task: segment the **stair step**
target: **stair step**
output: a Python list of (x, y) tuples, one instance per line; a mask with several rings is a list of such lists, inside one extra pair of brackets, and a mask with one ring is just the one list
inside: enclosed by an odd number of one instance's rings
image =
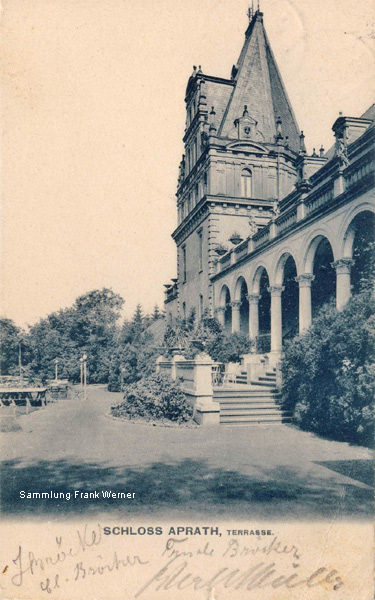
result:
[(242, 407), (235, 408), (230, 408), (220, 412), (226, 416), (239, 415), (252, 415), (250, 416), (261, 415), (259, 416), (272, 414), (273, 415), (278, 415), (282, 413), (279, 408), (275, 406), (267, 407)]
[(251, 380), (251, 385), (258, 386), (272, 387), (273, 389), (275, 386), (275, 382), (271, 380), (262, 380), (260, 379), (256, 381)]
[(220, 408), (221, 412), (231, 410), (266, 410), (271, 408), (274, 410), (281, 410), (277, 403), (270, 401), (272, 402), (220, 402)]
[(259, 416), (239, 415), (227, 416), (227, 415), (220, 419), (220, 424), (225, 424), (248, 423), (258, 423), (287, 422), (288, 418), (283, 417), (281, 413), (277, 415), (257, 415)]
[(261, 426), (274, 427), (280, 427), (290, 421), (282, 419), (284, 420), (278, 420), (270, 421), (270, 420), (262, 422), (263, 421), (238, 421), (224, 422), (220, 422), (220, 426), (227, 427), (257, 427)]
[(219, 399), (233, 398), (236, 397), (244, 399), (251, 399), (259, 397), (260, 398), (273, 398), (281, 396), (276, 389), (274, 390), (272, 389), (262, 388), (257, 390), (251, 389), (229, 389), (215, 390), (214, 394), (214, 398)]

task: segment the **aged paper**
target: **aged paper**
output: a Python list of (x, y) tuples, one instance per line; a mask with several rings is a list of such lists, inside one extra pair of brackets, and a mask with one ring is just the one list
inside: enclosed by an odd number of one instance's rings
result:
[[(5, 0), (1, 13), (3, 98), (2, 109), (3, 220), (2, 229), (4, 259), (2, 286), (15, 279), (4, 302), (21, 308), (13, 313), (26, 323), (56, 309), (58, 297), (63, 307), (83, 289), (108, 284), (108, 273), (118, 270), (118, 284), (132, 307), (139, 301), (153, 304), (164, 280), (174, 275), (174, 250), (169, 238), (176, 221), (174, 193), (185, 117), (183, 99), (188, 76), (186, 55), (193, 64), (204, 61), (213, 73), (227, 77), (242, 45), (248, 2), (234, 8), (229, 0), (177, 0)], [(2, 599), (56, 599), (186, 600), (300, 600), (370, 600), (373, 596), (373, 525), (370, 484), (342, 472), (329, 479), (337, 494), (333, 502), (320, 466), (317, 460), (298, 506), (280, 496), (280, 510), (263, 495), (255, 507), (250, 500), (237, 509), (223, 503), (218, 507), (185, 508), (166, 501), (163, 510), (129, 509), (121, 498), (102, 511), (99, 499), (106, 488), (99, 479), (94, 485), (99, 497), (97, 508), (67, 511), (19, 510), (1, 515), (0, 586)], [(374, 10), (373, 1), (309, 0), (262, 0), (266, 27), (298, 118), (312, 144), (329, 146), (333, 139), (329, 129), (341, 109), (358, 117), (371, 103), (373, 73), (368, 71), (374, 49)], [(348, 460), (370, 462), (368, 450), (348, 448)], [(256, 436), (249, 430), (243, 462), (251, 462)], [(10, 461), (14, 453), (4, 432), (2, 439), (3, 458)], [(87, 443), (87, 457), (101, 438), (98, 430)], [(229, 457), (216, 457), (216, 466), (230, 470)], [(48, 442), (41, 446), (39, 461), (49, 460)], [(347, 68), (344, 76), (338, 56), (345, 53)], [(102, 237), (103, 228), (113, 231), (111, 241)], [(167, 179), (169, 197), (159, 192)], [(258, 460), (273, 463), (272, 452)], [(31, 483), (37, 487), (38, 462)], [(118, 260), (117, 248), (122, 247), (124, 262)], [(235, 17), (225, 27), (226, 15), (234, 13)], [(143, 465), (142, 450), (134, 466)], [(2, 497), (8, 494), (3, 482)]]

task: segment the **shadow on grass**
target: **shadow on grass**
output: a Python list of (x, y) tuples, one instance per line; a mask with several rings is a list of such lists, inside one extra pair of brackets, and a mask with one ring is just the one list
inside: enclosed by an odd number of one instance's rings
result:
[(326, 468), (373, 487), (375, 482), (374, 464), (372, 460), (367, 460), (363, 459), (361, 460), (349, 460), (327, 461), (321, 461), (316, 463)]
[[(94, 463), (76, 464), (63, 460), (51, 461), (43, 460), (27, 465), (15, 460), (2, 462), (0, 471), (1, 511), (4, 515), (19, 514), (90, 514), (101, 512), (121, 511), (128, 513), (147, 513), (161, 509), (165, 511), (173, 508), (199, 510), (202, 514), (230, 512), (234, 515), (251, 515), (255, 511), (282, 516), (293, 517), (297, 506), (302, 506), (302, 513), (306, 518), (332, 515), (364, 517), (372, 513), (372, 490), (317, 477), (304, 479), (288, 468), (266, 471), (259, 477), (252, 477), (234, 471), (212, 468), (204, 461), (187, 459), (174, 464), (154, 463), (144, 468), (116, 468)], [(20, 499), (20, 490), (27, 492), (62, 492), (71, 494), (71, 499)], [(102, 489), (114, 492), (135, 492), (135, 499), (102, 498)], [(74, 499), (75, 490), (86, 492), (99, 491), (99, 498)]]

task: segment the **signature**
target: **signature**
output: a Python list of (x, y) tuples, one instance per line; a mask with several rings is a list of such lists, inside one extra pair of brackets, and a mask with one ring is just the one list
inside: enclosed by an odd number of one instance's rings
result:
[(335, 592), (344, 585), (344, 579), (337, 569), (319, 564), (319, 568), (312, 568), (296, 545), (283, 543), (277, 536), (267, 542), (259, 538), (246, 544), (233, 538), (221, 541), (210, 539), (195, 543), (189, 538), (170, 537), (162, 541), (162, 546), (153, 547), (149, 555), (127, 553), (123, 554), (116, 548), (105, 546), (100, 524), (94, 527), (85, 526), (75, 531), (72, 538), (54, 537), (53, 550), (46, 555), (41, 555), (20, 545), (15, 557), (10, 564), (15, 572), (10, 580), (15, 587), (25, 586), (31, 577), (41, 591), (51, 595), (64, 587), (68, 582), (74, 585), (83, 584), (95, 578), (103, 578), (122, 571), (135, 569), (134, 586), (132, 591), (128, 588), (129, 599), (154, 598), (156, 593), (170, 590), (183, 593), (185, 589), (191, 598), (195, 591), (198, 597), (213, 598), (223, 590), (238, 591), (242, 594), (252, 590), (267, 589), (305, 589), (322, 587), (327, 591)]
[[(201, 568), (196, 568), (191, 559), (196, 555), (201, 554), (212, 557), (215, 551), (206, 543), (204, 548), (195, 552), (187, 550), (182, 550), (180, 545), (187, 541), (187, 538), (181, 540), (170, 538), (167, 543), (162, 555), (167, 555), (168, 561), (139, 588), (134, 597), (139, 599), (147, 589), (158, 592), (172, 589), (179, 590), (184, 590), (189, 588), (193, 590), (208, 590), (211, 594), (213, 589), (217, 589), (221, 586), (225, 589), (250, 591), (254, 589), (273, 588), (311, 588), (319, 586), (336, 591), (344, 585), (344, 581), (336, 569), (321, 567), (313, 571), (304, 572), (303, 568), (299, 570), (300, 562), (292, 562), (288, 572), (277, 566), (276, 562), (246, 560), (246, 568), (233, 567), (232, 560), (230, 567), (224, 566), (218, 569), (211, 569), (213, 575), (206, 575), (210, 570), (210, 564), (206, 564), (203, 576)], [(251, 554), (255, 555), (261, 552), (267, 556), (273, 553), (289, 555), (292, 560), (296, 561), (300, 559), (300, 553), (297, 547), (283, 544), (275, 538), (269, 545), (257, 545), (253, 548), (241, 548), (240, 543), (232, 539), (221, 556), (229, 558), (234, 558)]]
[[(102, 542), (101, 526), (91, 529), (87, 525), (81, 530), (76, 530), (73, 543), (66, 545), (62, 537), (55, 537), (55, 551), (47, 556), (36, 556), (33, 551), (27, 551), (20, 545), (16, 556), (12, 561), (16, 568), (16, 574), (10, 579), (13, 585), (18, 587), (23, 586), (27, 577), (35, 576), (40, 578), (40, 589), (49, 594), (56, 590), (60, 589), (63, 585), (59, 567), (63, 563), (68, 563), (71, 570), (71, 576), (70, 580), (74, 583), (97, 575), (99, 576), (114, 572), (127, 567), (133, 567), (139, 565), (146, 565), (149, 561), (143, 559), (137, 555), (129, 555), (122, 557), (114, 550), (108, 559), (99, 554), (95, 554), (95, 565), (92, 556), (86, 562), (84, 554), (87, 550), (95, 550)], [(55, 568), (55, 572), (51, 575), (51, 568)], [(64, 578), (66, 583), (69, 579)]]

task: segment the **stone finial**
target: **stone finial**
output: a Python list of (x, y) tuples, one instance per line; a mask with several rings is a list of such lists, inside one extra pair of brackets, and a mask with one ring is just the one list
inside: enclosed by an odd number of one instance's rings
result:
[(247, 116), (249, 115), (248, 110), (248, 109), (247, 105), (244, 105), (243, 117)]
[(319, 157), (318, 156), (316, 152), (316, 150), (317, 149), (313, 148), (313, 152), (312, 157), (317, 158), (315, 157)]
[(198, 70), (197, 74), (202, 74), (203, 72), (200, 64)]
[(210, 116), (210, 124), (209, 131), (211, 135), (213, 135), (215, 134), (217, 130), (215, 122), (215, 117), (216, 113), (214, 109), (214, 106), (211, 107)]
[(300, 141), (300, 148), (299, 153), (302, 154), (306, 154), (305, 137), (305, 136), (302, 130), (301, 129), (300, 137), (299, 135)]
[(323, 157), (324, 155), (325, 150), (323, 146), (322, 144), (319, 150), (320, 157)]
[(194, 64), (193, 69), (192, 77), (196, 77), (197, 73), (197, 68)]
[(286, 136), (285, 139), (285, 149), (289, 149), (289, 136)]
[(276, 121), (276, 132), (277, 132), (275, 137), (277, 143), (281, 143), (282, 139), (283, 139), (282, 130), (282, 121), (280, 116), (279, 116)]

